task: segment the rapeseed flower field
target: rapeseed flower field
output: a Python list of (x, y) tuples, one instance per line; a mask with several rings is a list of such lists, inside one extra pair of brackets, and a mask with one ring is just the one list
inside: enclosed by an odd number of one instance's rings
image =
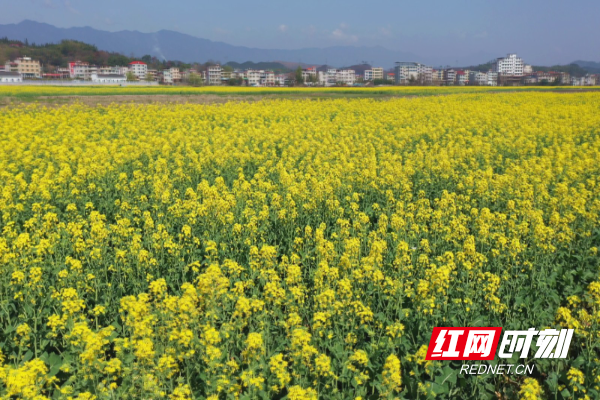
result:
[[(523, 93), (478, 93), (379, 101), (371, 99), (281, 100), (200, 105), (115, 105), (100, 107), (73, 105), (50, 109), (32, 105), (0, 109), (0, 397), (4, 399), (231, 398), (345, 399), (406, 398), (599, 398), (600, 388), (599, 332), (600, 314), (600, 93)], [(427, 346), (434, 326), (500, 326), (505, 329), (568, 328), (576, 329), (567, 360), (536, 359), (534, 375), (459, 375), (461, 362), (425, 361)]]
[(92, 86), (60, 86), (57, 82), (57, 86), (0, 86), (0, 97), (12, 97), (25, 99), (43, 96), (85, 96), (138, 95), (150, 96), (155, 95), (218, 95), (222, 96), (235, 95), (277, 95), (281, 96), (291, 95), (312, 96), (327, 95), (350, 96), (354, 95), (371, 96), (410, 96), (500, 92), (521, 92), (534, 91), (538, 92), (564, 90), (575, 90), (598, 91), (596, 87), (576, 87), (570, 86), (562, 87), (554, 86), (550, 87), (530, 86), (498, 86), (494, 87), (486, 86), (429, 86), (425, 87), (409, 86), (352, 87), (252, 87), (204, 86), (200, 87), (180, 86), (124, 86), (114, 85)]

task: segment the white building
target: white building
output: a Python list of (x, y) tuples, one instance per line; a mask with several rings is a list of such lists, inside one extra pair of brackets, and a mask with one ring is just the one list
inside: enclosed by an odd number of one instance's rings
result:
[(15, 62), (7, 61), (4, 67), (4, 71), (9, 72), (18, 72), (18, 64)]
[(219, 65), (214, 65), (216, 66), (212, 66), (208, 67), (207, 74), (207, 81), (209, 85), (220, 85), (222, 81), (222, 74), (223, 70), (221, 66)]
[(497, 72), (489, 71), (487, 74), (487, 86), (497, 86), (498, 82), (498, 74)]
[(455, 83), (456, 77), (456, 73), (457, 71), (453, 69), (448, 69), (444, 70), (444, 81), (446, 85), (454, 85)]
[(463, 86), (468, 85), (469, 81), (469, 77), (468, 73), (463, 70), (457, 70), (455, 80), (457, 85)]
[(265, 70), (265, 71), (261, 70), (261, 85), (264, 86), (275, 86), (276, 81), (275, 80), (275, 75), (274, 71), (269, 70)]
[(353, 86), (356, 81), (356, 74), (354, 70), (348, 69), (344, 69), (346, 70), (337, 70), (336, 73), (336, 83), (348, 86)]
[(97, 68), (97, 73), (100, 74), (98, 75), (103, 74), (126, 75), (129, 70), (128, 67), (120, 66), (104, 66)]
[(113, 84), (120, 84), (126, 82), (127, 79), (125, 75), (117, 74), (97, 74), (95, 73), (91, 75), (91, 81), (96, 83)]
[(170, 69), (168, 69), (161, 71), (162, 81), (165, 84), (173, 84), (173, 77), (171, 72)]
[(312, 67), (312, 68), (303, 69), (302, 72), (302, 76), (304, 84), (305, 83), (316, 82), (318, 81), (317, 76), (317, 72), (316, 67)]
[(324, 86), (334, 86), (336, 83), (336, 78), (337, 70), (335, 69), (329, 69), (326, 71), (319, 71), (318, 73), (318, 77), (319, 85)]
[(470, 85), (479, 86), (486, 86), (487, 84), (487, 73), (476, 71), (470, 71), (469, 74), (469, 83)]
[(592, 86), (596, 85), (596, 77), (597, 76), (588, 74), (588, 75), (585, 76), (584, 79), (583, 85), (588, 86)]
[(23, 81), (22, 74), (21, 74), (17, 72), (4, 71), (0, 71), (0, 83), (20, 83)]
[(131, 72), (140, 80), (145, 80), (148, 69), (147, 64), (141, 61), (134, 61), (130, 63), (129, 64), (129, 72)]
[(524, 76), (525, 66), (522, 59), (515, 54), (509, 54), (503, 58), (497, 58), (492, 64), (492, 71), (497, 73), (501, 75), (512, 76)]
[(384, 68), (380, 67), (376, 67), (369, 70), (365, 70), (364, 73), (364, 80), (366, 81), (379, 80), (383, 80), (384, 78)]
[(432, 84), (433, 67), (414, 62), (395, 62), (395, 83), (400, 85), (409, 83), (410, 81), (414, 81), (420, 84)]
[(261, 71), (257, 70), (247, 70), (245, 71), (245, 75), (246, 81), (248, 86), (260, 86), (261, 78)]
[(73, 79), (91, 80), (93, 74), (98, 74), (98, 69), (97, 67), (86, 62), (77, 61), (73, 61), (68, 63), (70, 78)]
[(345, 70), (329, 69), (326, 71), (318, 71), (318, 81), (319, 85), (326, 86), (342, 85), (351, 86), (355, 84), (356, 80), (356, 74), (354, 70), (347, 69)]
[(289, 83), (289, 78), (287, 74), (278, 74), (274, 76), (276, 86), (287, 86)]

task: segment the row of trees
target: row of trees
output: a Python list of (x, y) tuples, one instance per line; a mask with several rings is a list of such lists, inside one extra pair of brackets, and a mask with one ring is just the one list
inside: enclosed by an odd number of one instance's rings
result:
[(78, 60), (92, 64), (113, 66), (118, 65), (127, 65), (132, 59), (119, 53), (98, 50), (96, 46), (73, 40), (64, 40), (57, 44), (44, 44), (38, 45), (34, 43), (22, 42), (10, 40), (3, 37), (0, 41), (0, 63), (3, 64), (9, 60), (13, 60), (20, 57), (27, 56), (37, 60), (45, 67), (66, 67), (69, 61)]
[[(58, 67), (67, 67), (69, 61), (77, 60), (88, 63), (92, 65), (121, 66), (127, 66), (131, 61), (138, 60), (132, 53), (129, 57), (119, 53), (100, 50), (94, 45), (74, 40), (64, 40), (59, 43), (53, 44), (40, 44), (30, 43), (26, 40), (23, 42), (9, 39), (5, 37), (0, 39), (0, 64), (4, 64), (8, 61), (21, 57), (27, 56), (40, 61), (46, 72)], [(190, 64), (179, 61), (164, 60), (160, 60), (156, 57), (149, 55), (145, 55), (140, 59), (148, 65), (148, 69), (164, 69), (172, 67), (187, 68), (194, 67), (199, 68), (209, 65), (214, 65), (214, 63), (196, 64)]]

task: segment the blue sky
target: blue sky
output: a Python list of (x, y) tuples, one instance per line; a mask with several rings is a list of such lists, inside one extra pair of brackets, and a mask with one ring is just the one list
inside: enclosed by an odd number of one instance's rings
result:
[(28, 19), (51, 24), (60, 27), (89, 26), (99, 29), (113, 31), (128, 29), (149, 32), (167, 29), (230, 44), (264, 48), (280, 48), (323, 47), (335, 45), (380, 46), (410, 52), (452, 64), (454, 59), (469, 55), (476, 55), (484, 61), (492, 57), (502, 56), (509, 52), (516, 52), (529, 63), (540, 64), (566, 63), (577, 59), (600, 61), (600, 0), (453, 0), (449, 1), (429, 0), (384, 0), (373, 2), (362, 0), (305, 0), (301, 1), (243, 0), (208, 1), (178, 0), (173, 1), (157, 0), (0, 0), (0, 24), (15, 23)]

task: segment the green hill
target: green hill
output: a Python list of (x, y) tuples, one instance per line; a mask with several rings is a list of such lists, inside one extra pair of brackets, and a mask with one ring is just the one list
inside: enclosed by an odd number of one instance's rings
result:
[(158, 69), (167, 68), (172, 66), (183, 67), (188, 67), (191, 65), (176, 61), (162, 61), (149, 55), (139, 58), (133, 58), (114, 52), (110, 52), (99, 50), (96, 46), (73, 40), (64, 40), (59, 43), (53, 44), (38, 44), (18, 41), (5, 38), (0, 38), (0, 64), (4, 64), (7, 61), (26, 56), (40, 61), (45, 71), (48, 71), (56, 67), (67, 67), (68, 62), (78, 60), (100, 66), (104, 65), (113, 66), (119, 65), (123, 66), (128, 65), (131, 61), (140, 59), (147, 63), (150, 69)]

